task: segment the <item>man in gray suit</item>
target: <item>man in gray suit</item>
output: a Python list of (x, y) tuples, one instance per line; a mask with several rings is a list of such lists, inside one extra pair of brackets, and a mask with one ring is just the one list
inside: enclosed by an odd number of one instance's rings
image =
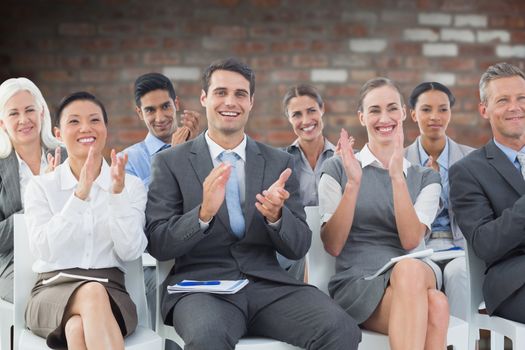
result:
[(525, 75), (518, 67), (505, 63), (500, 63), (488, 68), (480, 80), (480, 101), (479, 110), (482, 117), (489, 120), (494, 138), (483, 147), (471, 153), (450, 167), (451, 199), (456, 218), (469, 246), (479, 258), (485, 261), (487, 268), (483, 291), (488, 313), (524, 323), (525, 319), (525, 153)]
[[(173, 325), (186, 344), (186, 349), (233, 349), (240, 338), (246, 335), (270, 337), (308, 349), (356, 349), (361, 337), (357, 323), (327, 296), (315, 288), (293, 278), (280, 268), (275, 255), (275, 250), (290, 259), (299, 259), (305, 255), (311, 243), (311, 233), (305, 221), (305, 214), (299, 198), (297, 178), (291, 174), (292, 158), (286, 153), (254, 141), (245, 135), (244, 130), (254, 100), (255, 76), (251, 69), (234, 58), (212, 63), (204, 72), (201, 103), (206, 109), (208, 130), (191, 141), (158, 153), (152, 164), (152, 178), (148, 196), (146, 233), (149, 240), (148, 251), (159, 260), (176, 259), (176, 263), (163, 285), (162, 306), (161, 311), (166, 324)], [(185, 280), (236, 280), (244, 278), (249, 280), (248, 285), (235, 294), (227, 295), (200, 293), (168, 294), (165, 287)], [(235, 156), (234, 161), (220, 161), (228, 156)]]

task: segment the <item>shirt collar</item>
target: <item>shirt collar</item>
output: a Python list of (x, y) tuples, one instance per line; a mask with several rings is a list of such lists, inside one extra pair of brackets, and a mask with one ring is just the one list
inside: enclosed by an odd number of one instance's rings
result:
[[(324, 138), (324, 146), (323, 150), (321, 154), (323, 154), (328, 151), (334, 151), (335, 153), (335, 147), (328, 139)], [(291, 147), (300, 150), (299, 141), (298, 137), (290, 146)]]
[[(449, 145), (448, 136), (446, 139), (446, 143), (444, 148), (437, 160), (437, 163), (443, 168), (448, 170), (449, 164)], [(420, 141), (420, 137), (418, 137), (417, 142), (418, 149), (421, 162), (420, 166), (426, 166), (427, 162), (428, 162), (429, 156), (425, 150), (424, 149)]]
[[(511, 148), (503, 145), (496, 141), (495, 137), (494, 140), (493, 138), (494, 142), (496, 145), (505, 155), (512, 163), (515, 163), (517, 161), (516, 156), (517, 158), (518, 151), (514, 150)], [(520, 151), (520, 152), (525, 153), (525, 147), (523, 147)]]
[[(78, 181), (75, 177), (70, 167), (69, 158), (68, 158), (56, 169), (59, 171), (61, 187), (61, 190), (66, 190), (71, 189), (77, 187)], [(109, 192), (111, 184), (111, 179), (110, 168), (105, 159), (102, 159), (102, 165), (100, 173), (94, 183), (95, 184), (107, 192)]]
[[(45, 172), (44, 171), (44, 169), (47, 165), (47, 159), (44, 151), (42, 149), (41, 159), (41, 163), (40, 161), (41, 167), (41, 173)], [(15, 154), (17, 158), (18, 162), (19, 168), (24, 167), (28, 167), (27, 163), (20, 157), (16, 151), (15, 150)]]
[[(362, 168), (369, 166), (373, 166), (379, 168), (385, 169), (381, 163), (370, 150), (367, 143), (360, 151), (360, 152), (356, 154), (356, 158), (361, 162)], [(403, 158), (403, 172), (406, 178), (408, 169), (411, 165), (409, 161), (405, 158)]]
[[(205, 137), (212, 160), (216, 159), (222, 152), (226, 150), (215, 142), (209, 137), (208, 131), (206, 130)], [(240, 144), (230, 151), (234, 152), (246, 163), (246, 148), (247, 138), (245, 133), (243, 139)]]
[(149, 132), (148, 133), (144, 140), (144, 143), (148, 152), (150, 156), (156, 153), (167, 144)]

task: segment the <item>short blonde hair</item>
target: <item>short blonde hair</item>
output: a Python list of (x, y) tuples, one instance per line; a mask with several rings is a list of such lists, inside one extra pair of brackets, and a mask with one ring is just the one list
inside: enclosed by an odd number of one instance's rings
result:
[[(29, 79), (21, 77), (8, 79), (0, 85), (0, 120), (3, 120), (7, 115), (5, 107), (8, 100), (17, 93), (21, 91), (27, 91), (34, 97), (36, 105), (40, 112), (43, 111), (43, 119), (41, 127), (41, 141), (46, 148), (53, 149), (61, 145), (61, 144), (53, 135), (51, 131), (51, 121), (49, 109), (46, 102), (43, 97), (41, 92), (35, 84)], [(12, 143), (6, 132), (0, 127), (0, 159), (6, 158), (12, 151)]]

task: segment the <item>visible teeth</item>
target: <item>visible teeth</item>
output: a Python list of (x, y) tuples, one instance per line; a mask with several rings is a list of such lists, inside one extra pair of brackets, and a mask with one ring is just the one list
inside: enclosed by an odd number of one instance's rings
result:
[(315, 125), (313, 125), (306, 127), (302, 128), (302, 130), (307, 132), (312, 131), (315, 127)]
[(237, 116), (237, 113), (235, 112), (221, 112), (221, 115), (226, 116)]
[(95, 138), (94, 137), (90, 137), (88, 138), (82, 138), (78, 140), (81, 143), (87, 143), (94, 142), (95, 140)]
[(381, 132), (388, 132), (392, 130), (394, 128), (391, 126), (387, 127), (380, 127), (377, 129)]

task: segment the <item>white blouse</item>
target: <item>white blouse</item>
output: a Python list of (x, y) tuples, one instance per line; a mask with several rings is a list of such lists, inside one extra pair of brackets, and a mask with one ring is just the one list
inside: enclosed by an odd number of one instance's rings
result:
[(74, 195), (78, 182), (71, 171), (68, 159), (62, 164), (57, 167), (54, 172), (34, 177), (28, 185), (25, 194), (25, 213), (31, 253), (37, 258), (33, 266), (33, 271), (40, 273), (76, 267), (86, 269), (117, 267), (124, 271), (122, 262), (134, 260), (140, 257), (148, 243), (143, 230), (145, 223), (146, 190), (141, 180), (132, 175), (126, 174), (124, 190), (119, 194), (112, 194), (110, 168), (104, 159), (100, 174), (94, 182), (89, 197), (84, 201)]

